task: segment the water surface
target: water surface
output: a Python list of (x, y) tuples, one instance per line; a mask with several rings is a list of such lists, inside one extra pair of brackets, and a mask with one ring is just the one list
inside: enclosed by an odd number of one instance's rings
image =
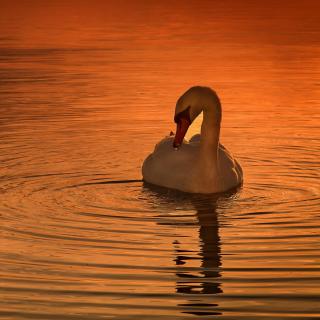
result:
[[(0, 252), (1, 284), (0, 317), (6, 319), (320, 319), (320, 236), (319, 163), (320, 37), (318, 1), (223, 1), (75, 1), (46, 3), (34, 0), (1, 3), (0, 24), (0, 188), (1, 241)], [(160, 139), (174, 129), (173, 112), (176, 100), (187, 88), (197, 84), (212, 86), (222, 99), (223, 115), (221, 140), (241, 163), (245, 174), (244, 187), (226, 194), (214, 196), (187, 195), (142, 184), (140, 170), (142, 162)], [(191, 129), (190, 134), (199, 131), (199, 120)]]

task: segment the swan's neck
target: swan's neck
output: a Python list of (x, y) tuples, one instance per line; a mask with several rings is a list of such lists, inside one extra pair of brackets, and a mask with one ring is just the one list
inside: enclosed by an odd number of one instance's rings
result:
[(218, 160), (218, 151), (220, 131), (220, 115), (218, 119), (214, 108), (204, 108), (203, 113), (203, 120), (201, 128), (201, 135), (200, 152), (201, 164), (206, 167), (212, 167), (216, 168)]

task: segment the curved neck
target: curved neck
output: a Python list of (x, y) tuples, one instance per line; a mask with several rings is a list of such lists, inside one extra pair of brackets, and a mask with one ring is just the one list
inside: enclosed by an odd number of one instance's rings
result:
[(218, 120), (213, 108), (204, 108), (203, 113), (203, 120), (201, 128), (200, 156), (204, 162), (205, 165), (212, 165), (216, 166), (218, 159), (218, 151), (220, 131), (220, 116)]

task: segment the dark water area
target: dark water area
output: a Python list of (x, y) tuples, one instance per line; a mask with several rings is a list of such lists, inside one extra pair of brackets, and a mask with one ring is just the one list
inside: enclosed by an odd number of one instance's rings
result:
[[(320, 319), (320, 128), (320, 3), (316, 1), (75, 1), (0, 1), (0, 233), (0, 319), (132, 319)], [(156, 143), (174, 129), (173, 114), (177, 98), (192, 85), (206, 85), (214, 88), (221, 97), (223, 113), (221, 141), (240, 162), (244, 171), (244, 185), (239, 189), (213, 196), (190, 195), (151, 186), (141, 182), (141, 165)], [(190, 135), (200, 131), (200, 118), (191, 128)]]

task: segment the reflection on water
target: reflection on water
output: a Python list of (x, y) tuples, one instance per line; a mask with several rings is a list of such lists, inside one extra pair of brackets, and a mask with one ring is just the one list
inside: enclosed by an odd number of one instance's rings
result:
[[(182, 278), (177, 281), (176, 290), (177, 293), (190, 294), (215, 294), (222, 293), (221, 284), (219, 280), (220, 275), (219, 268), (221, 264), (220, 249), (219, 227), (218, 222), (218, 215), (216, 211), (216, 205), (217, 199), (213, 199), (205, 204), (200, 204), (196, 201), (193, 202), (196, 212), (199, 225), (199, 232), (200, 250), (198, 259), (201, 259), (200, 271), (200, 275), (191, 275), (183, 271), (183, 268), (179, 271), (179, 265), (183, 265), (188, 262), (188, 251), (176, 249), (176, 257), (175, 261), (177, 266), (177, 279)], [(187, 303), (179, 304), (180, 306), (187, 307), (201, 307), (201, 309), (218, 306), (214, 303), (206, 304), (202, 303), (195, 299), (190, 299)], [(196, 311), (184, 311), (187, 313), (191, 313), (195, 315), (217, 315), (221, 314), (220, 312), (206, 311), (197, 309)], [(214, 297), (212, 299), (214, 302)]]
[[(182, 308), (182, 312), (197, 315), (221, 315), (221, 312), (211, 310), (219, 305), (215, 303), (202, 303), (200, 299), (193, 297), (198, 294), (213, 295), (212, 302), (215, 294), (223, 293), (219, 279), (220, 277), (221, 255), (218, 214), (216, 211), (218, 201), (222, 199), (227, 200), (236, 194), (236, 190), (221, 194), (215, 195), (192, 195), (172, 190), (168, 191), (163, 188), (145, 184), (145, 189), (154, 191), (155, 196), (159, 196), (167, 201), (166, 205), (184, 205), (189, 202), (194, 209), (196, 213), (197, 222), (191, 223), (198, 225), (199, 243), (199, 250), (194, 257), (193, 250), (180, 248), (180, 241), (174, 240), (174, 262), (176, 266), (176, 293), (187, 295), (193, 295), (186, 302), (177, 304)], [(190, 272), (187, 267), (190, 260), (200, 260), (201, 263), (196, 273)], [(170, 222), (170, 225), (174, 224), (178, 227), (186, 224), (178, 220), (174, 223)], [(166, 225), (168, 223), (159, 223)]]
[[(320, 259), (319, 90), (320, 33), (319, 28), (319, 2), (314, 0), (298, 1), (176, 1), (51, 1), (2, 1), (0, 13), (0, 269), (1, 282), (0, 318), (9, 319), (214, 319), (267, 320), (316, 319), (320, 318)], [(243, 188), (230, 194), (213, 196), (188, 195), (144, 185), (141, 180), (141, 164), (157, 142), (174, 129), (173, 114), (176, 98), (189, 87), (197, 84), (211, 86), (220, 94), (223, 112), (221, 141), (241, 163), (245, 175)], [(190, 130), (190, 136), (200, 130), (200, 118)]]

